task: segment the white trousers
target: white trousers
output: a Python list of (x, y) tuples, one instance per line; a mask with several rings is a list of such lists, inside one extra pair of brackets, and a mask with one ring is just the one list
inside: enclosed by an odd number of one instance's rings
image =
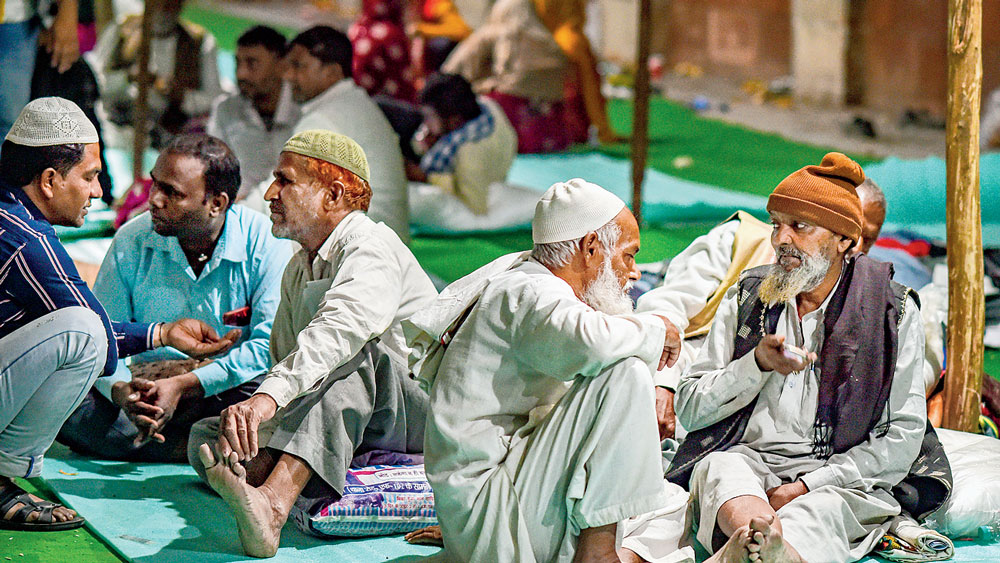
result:
[[(900, 512), (900, 507), (888, 491), (880, 490), (869, 492), (832, 486), (824, 486), (798, 497), (777, 511), (785, 540), (809, 563), (842, 563), (859, 560), (867, 555), (888, 528), (889, 520)], [(793, 479), (773, 474), (759, 458), (747, 453), (725, 451), (711, 453), (696, 465), (691, 480), (691, 494), (698, 526), (697, 539), (710, 552), (719, 547), (713, 543), (718, 512), (724, 503), (739, 496), (755, 496), (767, 502), (766, 491)]]

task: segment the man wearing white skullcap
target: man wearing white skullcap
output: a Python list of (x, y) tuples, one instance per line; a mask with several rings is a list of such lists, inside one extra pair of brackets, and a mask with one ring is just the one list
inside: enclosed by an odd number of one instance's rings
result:
[(0, 501), (0, 517), (3, 529), (54, 530), (80, 527), (85, 521), (73, 511), (31, 496), (12, 481), (12, 477), (35, 477), (40, 475), (43, 457), (66, 418), (77, 407), (98, 376), (114, 374), (118, 358), (168, 345), (198, 358), (226, 351), (239, 336), (238, 329), (221, 338), (203, 322), (187, 318), (171, 323), (114, 323), (81, 278), (51, 225), (82, 226), (90, 200), (102, 194), (97, 178), (101, 166), (96, 129), (76, 104), (61, 98), (39, 98), (26, 105), (6, 136), (0, 151), (0, 292), (0, 379)]
[(427, 394), (410, 378), (405, 361), (408, 352), (399, 322), (432, 302), (437, 293), (433, 284), (396, 233), (383, 223), (374, 221), (366, 215), (372, 195), (369, 166), (363, 149), (349, 137), (324, 130), (309, 130), (298, 133), (286, 142), (274, 173), (275, 178), (263, 197), (270, 203), (273, 234), (296, 241), (303, 247), (289, 262), (282, 281), (281, 298), (271, 333), (272, 369), (253, 396), (224, 410), (220, 417), (196, 423), (189, 438), (189, 461), (234, 510), (244, 551), (253, 557), (272, 557), (278, 548), (281, 529), (299, 496), (317, 500), (344, 493), (346, 473), (354, 456), (376, 449), (404, 453), (422, 452)]
[(666, 340), (665, 320), (653, 314), (634, 314), (626, 290), (639, 276), (634, 259), (640, 248), (637, 221), (619, 198), (591, 183), (576, 179), (554, 185), (538, 201), (532, 227), (534, 249), (529, 253), (505, 256), (449, 286), (435, 303), (403, 324), (414, 350), (410, 366), (431, 392), (425, 441), (425, 470), (432, 485), (447, 561), (561, 561), (616, 560), (617, 523), (645, 513), (668, 510), (682, 523), (686, 494), (678, 503), (663, 478), (651, 378), (656, 367), (673, 362), (680, 342)]

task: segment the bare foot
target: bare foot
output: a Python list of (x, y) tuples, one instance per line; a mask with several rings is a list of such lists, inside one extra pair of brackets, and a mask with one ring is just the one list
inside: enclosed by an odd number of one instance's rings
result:
[(751, 540), (751, 532), (749, 526), (744, 526), (736, 530), (724, 546), (711, 557), (704, 562), (707, 563), (746, 563), (751, 561), (751, 554), (748, 550)]
[(750, 553), (750, 560), (771, 563), (806, 563), (804, 559), (788, 544), (784, 540), (777, 528), (773, 526), (774, 516), (769, 515), (765, 517), (757, 517), (752, 519), (749, 526), (751, 534), (751, 539), (747, 549)]
[(209, 444), (202, 444), (199, 450), (199, 457), (206, 470), (207, 479), (210, 485), (224, 500), (230, 507), (236, 517), (240, 540), (246, 554), (255, 557), (267, 558), (274, 556), (278, 548), (281, 529), (288, 516), (276, 510), (274, 504), (262, 489), (252, 487), (246, 483), (246, 473), (239, 464), (232, 465), (223, 461), (217, 462)]
[(432, 525), (409, 533), (404, 536), (404, 539), (411, 544), (443, 546), (443, 536), (439, 525)]

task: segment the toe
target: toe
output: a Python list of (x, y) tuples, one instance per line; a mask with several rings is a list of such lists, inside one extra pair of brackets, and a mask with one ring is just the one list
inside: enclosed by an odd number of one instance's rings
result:
[(202, 444), (199, 448), (198, 453), (199, 459), (206, 470), (213, 468), (216, 464), (216, 461), (210, 446), (207, 444)]

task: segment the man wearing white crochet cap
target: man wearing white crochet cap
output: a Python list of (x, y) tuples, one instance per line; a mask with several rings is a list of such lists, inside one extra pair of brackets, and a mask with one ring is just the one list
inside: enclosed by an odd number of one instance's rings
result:
[(352, 457), (374, 450), (410, 453), (421, 452), (427, 396), (408, 375), (406, 346), (399, 323), (434, 300), (435, 287), (396, 233), (366, 215), (372, 195), (368, 162), (362, 148), (349, 137), (324, 130), (308, 130), (295, 134), (284, 146), (265, 198), (270, 204), (274, 235), (297, 241), (303, 248), (290, 260), (282, 280), (281, 299), (271, 332), (271, 370), (253, 396), (224, 410), (218, 419), (207, 419), (193, 426), (189, 441), (189, 461), (230, 506), (236, 516), (243, 551), (254, 557), (271, 557), (277, 552), (282, 528), (297, 498), (318, 499), (342, 494)]
[(637, 222), (622, 200), (598, 186), (576, 179), (553, 185), (538, 202), (532, 226), (534, 249), (528, 253), (503, 257), (451, 285), (433, 305), (403, 323), (414, 352), (410, 365), (431, 391), (425, 438), (425, 470), (433, 488), (447, 561), (617, 561), (616, 536), (619, 521), (665, 508), (671, 499), (663, 478), (651, 380), (653, 369), (674, 362), (680, 342), (667, 340), (664, 319), (654, 314), (634, 314), (626, 289), (639, 275), (634, 262), (640, 246)]
[[(7, 134), (0, 153), (0, 383), (0, 529), (56, 530), (80, 527), (85, 521), (72, 510), (27, 494), (10, 478), (39, 476), (43, 458), (64, 421), (75, 410), (98, 376), (114, 374), (118, 359), (161, 346), (171, 346), (190, 355), (201, 357), (225, 351), (240, 337), (238, 329), (221, 338), (203, 322), (189, 318), (169, 323), (115, 323), (83, 281), (56, 235), (52, 225), (81, 227), (91, 200), (103, 194), (97, 178), (101, 168), (97, 130), (77, 105), (60, 97), (39, 98), (26, 105)], [(145, 413), (154, 417), (162, 413), (155, 410)]]

